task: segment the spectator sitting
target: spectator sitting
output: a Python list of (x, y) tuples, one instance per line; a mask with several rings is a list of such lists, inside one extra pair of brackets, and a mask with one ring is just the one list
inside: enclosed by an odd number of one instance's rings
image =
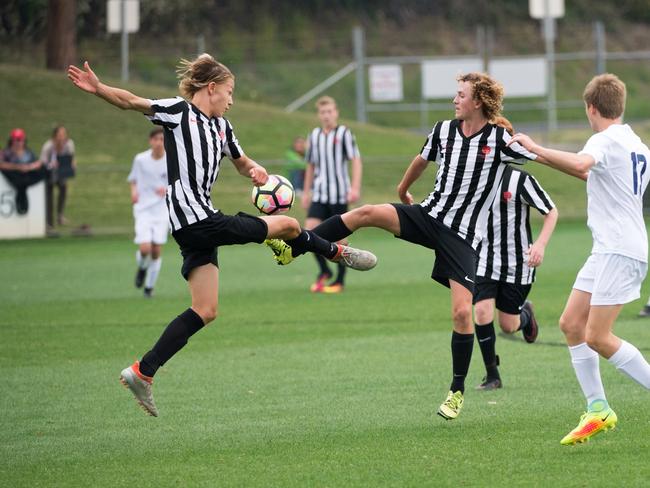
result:
[(26, 141), (25, 130), (18, 128), (14, 128), (10, 133), (10, 137), (6, 149), (0, 153), (0, 169), (9, 182), (16, 189), (16, 211), (20, 216), (28, 212), (27, 186), (28, 187), (42, 180), (45, 176), (42, 163), (26, 145)]

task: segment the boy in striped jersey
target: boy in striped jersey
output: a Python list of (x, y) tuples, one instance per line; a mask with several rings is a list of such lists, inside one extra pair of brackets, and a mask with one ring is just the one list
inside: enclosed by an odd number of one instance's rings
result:
[[(446, 419), (454, 419), (459, 415), (464, 401), (464, 385), (471, 358), (474, 340), (474, 324), (472, 318), (472, 297), (474, 289), (477, 256), (475, 250), (485, 231), (488, 213), (508, 162), (523, 161), (536, 158), (534, 154), (517, 144), (508, 146), (511, 136), (502, 128), (493, 123), (502, 109), (503, 87), (487, 75), (480, 73), (469, 73), (458, 78), (458, 91), (453, 101), (455, 108), (455, 119), (437, 122), (420, 152), (412, 161), (398, 186), (399, 204), (364, 205), (340, 216), (332, 216), (314, 229), (315, 233), (329, 240), (338, 242), (362, 227), (376, 227), (386, 230), (399, 238), (434, 250), (436, 256), (431, 278), (451, 289), (452, 320), (453, 324), (451, 343), (453, 379), (446, 399), (436, 413)], [(439, 164), (434, 189), (422, 203), (416, 205), (408, 189), (422, 174), (431, 160)]]
[(560, 441), (564, 446), (586, 441), (597, 433), (614, 428), (617, 422), (617, 414), (609, 407), (599, 371), (599, 355), (607, 359), (612, 365), (644, 387), (650, 390), (650, 365), (636, 347), (613, 334), (613, 327), (623, 305), (639, 298), (641, 285), (647, 273), (648, 241), (643, 215), (643, 195), (648, 183), (646, 171), (650, 150), (622, 119), (625, 107), (626, 85), (612, 73), (593, 77), (583, 92), (586, 116), (594, 133), (579, 154), (542, 147), (525, 134), (515, 134), (510, 143), (521, 144), (537, 155), (540, 162), (560, 171), (587, 181), (587, 224), (593, 235), (592, 253), (578, 273), (560, 320), (560, 327), (565, 336), (576, 376), (586, 399), (587, 412), (583, 414), (577, 426)]
[[(358, 201), (360, 194), (362, 171), (362, 164), (359, 151), (354, 137), (348, 127), (338, 124), (339, 113), (335, 100), (327, 95), (318, 99), (316, 105), (320, 126), (312, 130), (309, 136), (306, 157), (308, 164), (305, 175), (302, 205), (308, 211), (305, 229), (312, 229), (329, 217), (345, 213), (348, 209), (348, 204)], [(316, 281), (310, 287), (311, 292), (336, 293), (343, 291), (345, 272), (345, 267), (339, 263), (335, 280), (331, 284), (326, 284), (333, 274), (323, 256), (315, 255), (319, 268), (319, 274)], [(352, 162), (352, 177), (351, 182), (348, 172), (348, 161)]]
[(179, 71), (181, 97), (158, 100), (145, 99), (125, 90), (104, 85), (85, 62), (83, 70), (71, 65), (67, 75), (77, 87), (120, 108), (141, 112), (155, 124), (163, 127), (168, 170), (167, 203), (173, 236), (179, 245), (183, 259), (181, 273), (188, 282), (191, 295), (191, 306), (170, 322), (152, 349), (139, 360), (121, 372), (120, 380), (133, 394), (146, 413), (157, 417), (158, 412), (152, 396), (152, 382), (157, 370), (187, 344), (189, 338), (217, 317), (219, 278), (217, 252), (219, 246), (263, 242), (267, 239), (283, 238), (294, 253), (317, 252), (336, 262), (343, 261), (350, 267), (363, 270), (373, 268), (377, 259), (369, 252), (356, 250), (327, 241), (309, 231), (302, 230), (295, 219), (285, 216), (253, 216), (241, 212), (234, 216), (225, 215), (211, 205), (211, 191), (219, 173), (222, 157), (228, 156), (240, 174), (258, 186), (267, 182), (268, 174), (264, 168), (244, 154), (230, 123), (224, 116), (233, 103), (234, 76), (228, 68), (206, 53), (191, 61), (182, 60)]
[[(478, 255), (477, 277), (473, 299), (476, 325), (476, 334), (486, 369), (486, 376), (477, 388), (483, 390), (501, 388), (502, 384), (498, 369), (499, 360), (495, 348), (496, 335), (493, 326), (495, 306), (499, 313), (499, 324), (504, 333), (512, 334), (521, 329), (525, 342), (532, 343), (537, 339), (538, 330), (531, 303), (526, 300), (535, 278), (535, 268), (543, 262), (545, 248), (557, 223), (558, 213), (551, 199), (534, 177), (523, 171), (507, 166), (497, 195), (489, 213), (487, 231), (477, 249)], [(544, 222), (538, 238), (533, 242), (529, 219), (531, 207), (537, 209), (544, 217)], [(498, 117), (495, 122), (506, 129), (509, 134), (513, 135), (512, 124), (503, 117)]]

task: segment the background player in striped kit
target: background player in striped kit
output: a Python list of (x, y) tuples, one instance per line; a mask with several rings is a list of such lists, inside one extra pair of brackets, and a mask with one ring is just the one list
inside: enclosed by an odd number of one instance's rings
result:
[(169, 216), (166, 203), (167, 179), (167, 164), (164, 147), (163, 128), (156, 127), (149, 133), (149, 141), (150, 149), (136, 155), (133, 161), (131, 171), (127, 178), (130, 185), (131, 196), (135, 225), (135, 237), (134, 242), (139, 246), (136, 254), (137, 268), (135, 280), (135, 288), (140, 288), (144, 285), (144, 297), (151, 297), (161, 268), (162, 259), (161, 255), (162, 247), (166, 242), (169, 231)]
[(331, 243), (308, 231), (302, 230), (296, 220), (287, 216), (253, 216), (241, 212), (234, 216), (225, 215), (211, 206), (211, 189), (217, 178), (223, 156), (228, 156), (242, 176), (249, 178), (254, 185), (263, 185), (268, 179), (267, 171), (244, 153), (228, 120), (223, 117), (233, 103), (234, 76), (228, 68), (206, 53), (191, 61), (182, 60), (179, 69), (179, 89), (184, 98), (153, 100), (142, 98), (130, 92), (101, 83), (86, 61), (83, 69), (70, 65), (67, 75), (76, 86), (120, 108), (141, 112), (154, 123), (163, 126), (168, 167), (167, 201), (173, 237), (180, 246), (183, 262), (181, 273), (188, 282), (192, 300), (191, 306), (170, 322), (152, 349), (139, 360), (121, 372), (120, 381), (127, 386), (147, 413), (154, 416), (158, 415), (151, 388), (155, 372), (181, 349), (195, 333), (217, 317), (219, 278), (217, 252), (219, 246), (254, 242), (261, 243), (266, 239), (284, 238), (294, 253), (318, 252), (333, 260), (341, 260), (358, 269), (371, 269), (377, 260), (372, 254)]
[[(362, 162), (355, 138), (348, 127), (338, 124), (339, 113), (335, 100), (328, 96), (322, 96), (316, 103), (317, 112), (321, 127), (314, 128), (308, 138), (308, 148), (305, 158), (308, 163), (305, 176), (302, 204), (308, 211), (305, 228), (312, 229), (327, 218), (344, 213), (348, 210), (348, 204), (359, 200), (362, 176)], [(337, 293), (343, 291), (345, 272), (345, 266), (339, 262), (336, 279), (330, 284), (325, 284), (333, 276), (326, 259), (319, 255), (315, 255), (319, 268), (319, 274), (316, 281), (310, 288), (312, 292)], [(351, 182), (348, 172), (348, 161), (352, 162), (352, 177)]]
[[(464, 384), (471, 359), (474, 340), (474, 326), (472, 318), (472, 303), (477, 259), (475, 248), (481, 240), (487, 223), (487, 216), (506, 167), (505, 162), (535, 159), (534, 155), (518, 144), (508, 147), (510, 135), (492, 122), (502, 109), (503, 87), (487, 75), (480, 73), (469, 73), (458, 78), (458, 90), (454, 99), (455, 119), (437, 122), (420, 152), (412, 161), (398, 186), (398, 194), (402, 204), (365, 205), (339, 216), (329, 217), (313, 231), (331, 241), (340, 241), (361, 227), (377, 227), (388, 231), (401, 239), (435, 250), (435, 261), (431, 277), (451, 289), (451, 297), (453, 329), (451, 343), (453, 378), (447, 397), (438, 410), (438, 414), (447, 419), (454, 419), (459, 415), (464, 401)], [(436, 161), (439, 165), (434, 189), (422, 203), (415, 205), (408, 189), (421, 176), (430, 161)]]
[[(498, 192), (489, 213), (487, 231), (477, 249), (478, 261), (474, 294), (474, 308), (477, 338), (486, 369), (486, 376), (477, 389), (488, 390), (502, 387), (498, 366), (499, 360), (495, 347), (496, 336), (493, 325), (495, 308), (499, 311), (499, 324), (504, 333), (512, 334), (521, 329), (526, 342), (531, 343), (537, 339), (538, 329), (531, 302), (526, 300), (535, 278), (535, 270), (543, 261), (545, 248), (557, 223), (558, 213), (551, 199), (534, 177), (523, 171), (507, 166)], [(538, 238), (533, 242), (529, 219), (531, 207), (537, 209), (544, 217), (544, 222)], [(504, 117), (497, 117), (495, 123), (505, 128), (509, 134), (513, 134), (512, 124)]]
[(560, 320), (560, 327), (566, 338), (573, 367), (587, 403), (587, 412), (582, 415), (577, 426), (560, 441), (565, 446), (588, 440), (591, 436), (617, 426), (617, 415), (608, 405), (599, 369), (599, 355), (607, 359), (611, 364), (645, 388), (650, 390), (650, 365), (636, 347), (613, 334), (613, 327), (623, 305), (639, 298), (641, 285), (647, 273), (648, 241), (643, 215), (642, 198), (648, 183), (646, 173), (650, 150), (627, 124), (622, 123), (626, 97), (626, 85), (612, 73), (594, 76), (583, 92), (586, 116), (594, 133), (579, 154), (542, 147), (525, 134), (516, 134), (511, 142), (520, 143), (539, 156), (540, 162), (571, 175), (587, 180), (587, 223), (592, 232), (593, 244), (591, 254), (579, 272)]

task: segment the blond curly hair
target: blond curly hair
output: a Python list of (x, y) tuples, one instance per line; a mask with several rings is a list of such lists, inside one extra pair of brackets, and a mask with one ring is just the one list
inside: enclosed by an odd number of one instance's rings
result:
[(503, 106), (503, 102), (504, 90), (502, 85), (487, 74), (476, 72), (471, 72), (457, 77), (457, 82), (467, 82), (471, 84), (472, 88), (472, 95), (473, 99), (480, 102), (483, 115), (488, 121), (493, 122), (501, 113)]

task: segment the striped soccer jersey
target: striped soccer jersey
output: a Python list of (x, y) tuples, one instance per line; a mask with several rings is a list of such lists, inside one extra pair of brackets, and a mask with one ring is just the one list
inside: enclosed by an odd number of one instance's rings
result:
[(171, 99), (150, 100), (153, 115), (146, 115), (153, 123), (163, 127), (168, 171), (167, 204), (172, 232), (204, 219), (217, 212), (211, 201), (211, 190), (218, 176), (221, 160), (225, 155), (232, 159), (238, 159), (244, 154), (228, 120), (222, 117), (208, 117), (196, 107), (179, 96)]
[(429, 215), (445, 225), (476, 249), (485, 234), (488, 212), (493, 202), (507, 162), (523, 162), (527, 160), (533, 160), (537, 157), (518, 143), (505, 147), (512, 137), (501, 127), (488, 123), (475, 134), (467, 136), (461, 132), (459, 119), (436, 122), (419, 155), (425, 160), (438, 162), (438, 168), (434, 189), (420, 205), (427, 209)]
[(533, 283), (535, 276), (535, 269), (528, 266), (525, 252), (533, 241), (529, 221), (530, 207), (537, 209), (542, 215), (546, 215), (554, 208), (554, 204), (548, 195), (533, 176), (507, 165), (499, 192), (489, 213), (487, 232), (477, 250), (479, 257), (476, 275), (493, 280), (515, 284), (526, 285)]
[(315, 128), (308, 137), (308, 148), (305, 158), (307, 162), (314, 165), (314, 177), (312, 187), (312, 201), (325, 204), (346, 204), (348, 192), (350, 188), (350, 181), (348, 169), (348, 161), (355, 157), (361, 157), (354, 137), (349, 129), (344, 125), (340, 125), (325, 134), (323, 128)]

